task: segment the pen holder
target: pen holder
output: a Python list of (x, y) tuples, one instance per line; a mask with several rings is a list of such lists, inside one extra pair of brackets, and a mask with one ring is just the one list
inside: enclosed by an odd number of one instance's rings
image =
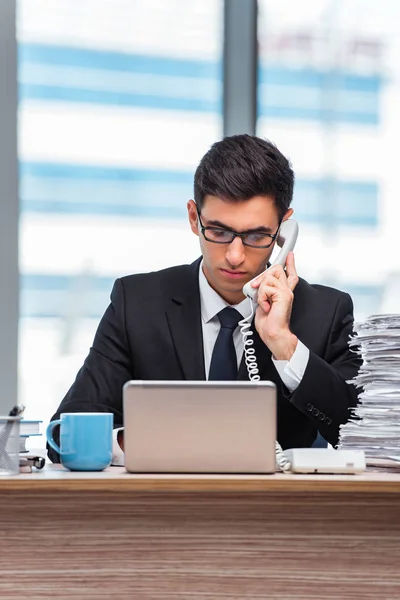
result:
[(0, 475), (15, 475), (19, 474), (19, 448), (20, 426), (20, 417), (0, 416)]

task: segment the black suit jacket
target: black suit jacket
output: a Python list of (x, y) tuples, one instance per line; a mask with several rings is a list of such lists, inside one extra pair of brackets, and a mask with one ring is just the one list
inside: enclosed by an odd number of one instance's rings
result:
[[(205, 374), (198, 276), (200, 259), (192, 264), (174, 267), (157, 272), (133, 275), (116, 280), (111, 295), (111, 301), (99, 325), (90, 351), (72, 386), (66, 395), (53, 419), (65, 412), (113, 412), (115, 428), (123, 424), (122, 403), (122, 386), (129, 379), (156, 380), (205, 380)], [(323, 437), (333, 445), (337, 445), (339, 425), (347, 421), (350, 407), (355, 406), (357, 396), (355, 387), (345, 382), (356, 375), (360, 361), (347, 347), (353, 324), (353, 305), (349, 295), (334, 289), (318, 285), (310, 285), (301, 278), (295, 290), (290, 330), (310, 349), (310, 358), (302, 380), (297, 389), (291, 394), (280, 379), (271, 359), (271, 353), (254, 330), (254, 343), (261, 379), (275, 382), (278, 389), (278, 439), (283, 448), (311, 446), (319, 429)], [(248, 379), (243, 359), (238, 374), (238, 379)], [(58, 455), (49, 448), (49, 457), (58, 462)]]

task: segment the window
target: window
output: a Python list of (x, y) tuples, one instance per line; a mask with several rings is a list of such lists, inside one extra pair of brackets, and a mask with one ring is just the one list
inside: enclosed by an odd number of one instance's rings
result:
[[(194, 169), (209, 145), (222, 135), (222, 2), (218, 0), (149, 0), (52, 0), (20, 0), (18, 7), (19, 83), (19, 143), (21, 214), (20, 264), (21, 274), (20, 357), (20, 396), (30, 414), (49, 420), (71, 383), (89, 348), (98, 321), (107, 306), (114, 278), (122, 275), (191, 261), (199, 255), (198, 243), (186, 223), (186, 202), (192, 195)], [(157, 245), (147, 243), (150, 235), (158, 239)]]
[[(296, 174), (296, 182), (293, 205), (300, 227), (299, 241), (296, 247), (296, 258), (300, 273), (308, 280), (333, 285), (351, 293), (354, 300), (356, 317), (360, 319), (371, 313), (385, 310), (388, 282), (399, 269), (394, 245), (389, 240), (396, 238), (392, 218), (399, 215), (398, 202), (400, 187), (392, 154), (397, 145), (397, 108), (398, 86), (397, 33), (392, 24), (400, 17), (400, 5), (388, 0), (382, 2), (355, 0), (311, 0), (301, 3), (291, 0), (283, 3), (278, 0), (259, 0), (258, 39), (259, 43), (258, 112), (257, 133), (274, 141), (291, 160)], [(380, 248), (385, 244), (385, 262), (380, 260)], [(371, 272), (374, 280), (371, 287)]]

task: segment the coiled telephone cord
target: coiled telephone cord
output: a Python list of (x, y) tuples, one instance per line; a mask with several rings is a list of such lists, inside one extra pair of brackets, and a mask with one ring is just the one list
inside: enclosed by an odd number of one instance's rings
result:
[[(251, 312), (249, 316), (238, 322), (244, 343), (244, 354), (245, 362), (250, 382), (251, 381), (256, 382), (260, 380), (259, 370), (255, 353), (253, 336), (253, 332), (251, 328), (251, 324), (254, 314), (254, 307), (252, 299), (249, 298), (251, 308)], [(277, 439), (275, 443), (276, 465), (277, 470), (284, 472), (284, 473), (289, 471), (291, 467), (291, 463), (286, 457), (282, 448)]]

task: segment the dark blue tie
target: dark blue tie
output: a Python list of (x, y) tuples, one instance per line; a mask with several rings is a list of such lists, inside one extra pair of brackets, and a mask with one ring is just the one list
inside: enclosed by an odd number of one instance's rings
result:
[(221, 327), (213, 350), (209, 373), (209, 380), (226, 380), (231, 381), (237, 379), (237, 358), (233, 338), (233, 333), (239, 322), (243, 316), (235, 309), (231, 307), (227, 307), (220, 311), (217, 315), (221, 323)]

